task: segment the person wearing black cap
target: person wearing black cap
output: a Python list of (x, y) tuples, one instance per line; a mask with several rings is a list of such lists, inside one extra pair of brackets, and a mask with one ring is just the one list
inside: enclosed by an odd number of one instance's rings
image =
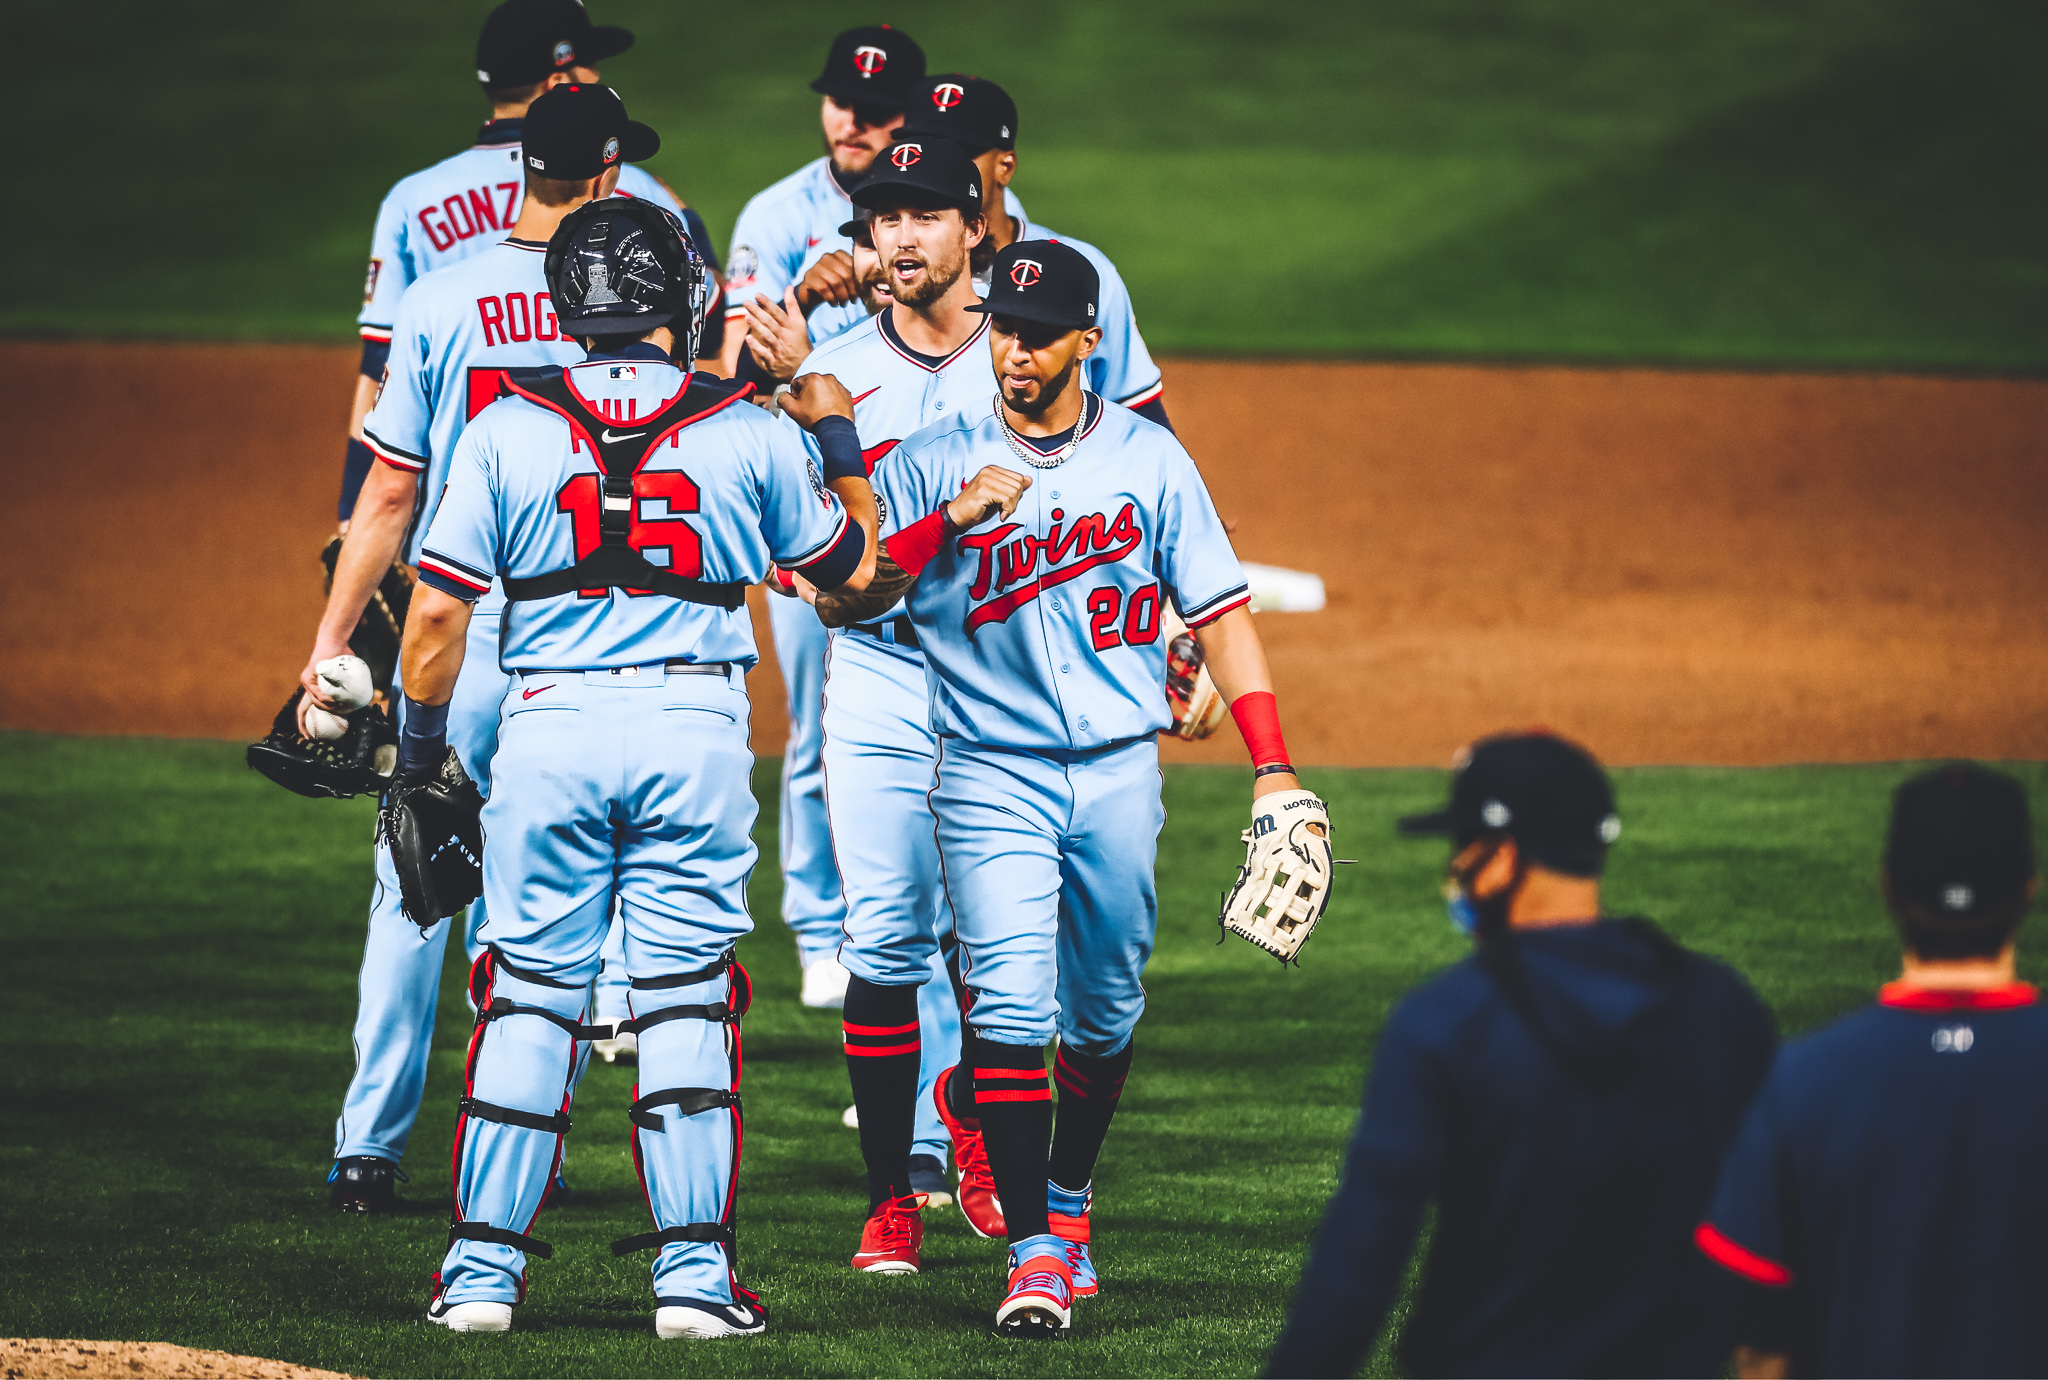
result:
[[(820, 95), (825, 154), (750, 198), (735, 225), (725, 287), (725, 332), (720, 367), (725, 374), (772, 387), (775, 379), (763, 371), (741, 372), (741, 351), (747, 335), (747, 307), (758, 298), (787, 303), (808, 262), (848, 243), (838, 229), (854, 211), (849, 196), (899, 123), (906, 89), (926, 69), (923, 51), (907, 33), (886, 24), (845, 30), (832, 40), (823, 70), (810, 88)], [(782, 600), (770, 600), (770, 627), (787, 694), (789, 735), (783, 758), (781, 788), (782, 916), (797, 941), (804, 976), (799, 998), (807, 1007), (836, 1007), (842, 1002), (846, 975), (836, 957), (844, 909), (825, 811), (819, 718), (824, 676), (825, 636), (815, 620)]]
[[(597, 64), (630, 48), (634, 35), (624, 28), (594, 25), (579, 0), (506, 0), (487, 16), (477, 44), (476, 72), (492, 111), (470, 148), (397, 182), (383, 199), (376, 217), (359, 321), (362, 355), (351, 413), (338, 517), (345, 531), (373, 457), (361, 437), (361, 422), (370, 410), (385, 361), (399, 300), (408, 286), (425, 272), (457, 261), (497, 241), (510, 229), (520, 206), (522, 121), (530, 104), (543, 90), (566, 81), (593, 85), (601, 79)], [(641, 197), (685, 216), (701, 254), (711, 260), (711, 240), (697, 213), (684, 207), (669, 187), (641, 168), (627, 167), (621, 174), (617, 194)]]
[[(921, 1207), (953, 1198), (945, 1173), (949, 1134), (928, 1094), (940, 1070), (960, 1062), (959, 1009), (941, 949), (952, 947), (928, 802), (937, 745), (930, 727), (924, 660), (899, 608), (831, 635), (831, 695), (821, 714), (829, 818), (846, 908), (839, 958), (850, 973), (844, 1002), (845, 1048), (869, 1186), (867, 1218), (852, 1266), (873, 1273), (915, 1273), (920, 1267)], [(978, 170), (956, 144), (935, 139), (893, 143), (853, 195), (876, 255), (889, 305), (865, 323), (816, 347), (804, 367), (834, 376), (856, 396), (855, 419), (865, 456), (880, 469), (902, 438), (964, 409), (987, 409), (994, 382), (983, 337), (989, 329), (969, 274), (972, 251), (985, 229)], [(977, 1136), (959, 1148), (959, 1205), (981, 1235), (1001, 1234), (1002, 1218)], [(792, 600), (797, 617), (813, 615)]]
[(1757, 1096), (1698, 1235), (1700, 1249), (1739, 1280), (1742, 1298), (1735, 1326), (1738, 1374), (1749, 1376), (2038, 1376), (2048, 1373), (2048, 1194), (2041, 1188), (2048, 1150), (2048, 1009), (2016, 974), (2015, 937), (2038, 889), (2030, 807), (2019, 781), (1960, 762), (1917, 775), (1897, 789), (1883, 862), (1883, 893), (1905, 948), (1901, 977), (1880, 989), (1877, 1002), (1786, 1045)]
[(1404, 833), (1449, 835), (1452, 850), (1445, 893), (1452, 923), (1475, 938), (1475, 954), (1405, 996), (1384, 1026), (1344, 1173), (1308, 1260), (1288, 1321), (1265, 1370), (1272, 1377), (1353, 1375), (1401, 1285), (1425, 1208), (1434, 1201), (1437, 1222), (1418, 1298), (1400, 1338), (1399, 1359), (1408, 1375), (1720, 1375), (1727, 1344), (1721, 1297), (1690, 1236), (1776, 1042), (1772, 1015), (1734, 970), (1681, 948), (1645, 920), (1602, 918), (1599, 876), (1621, 825), (1607, 776), (1584, 749), (1546, 733), (1485, 738), (1461, 754), (1445, 809), (1401, 821)]
[[(990, 295), (962, 310), (986, 315), (993, 390), (929, 423), (877, 460), (873, 474), (889, 540), (867, 591), (813, 596), (821, 620), (834, 628), (868, 625), (857, 637), (920, 649), (936, 761), (927, 801), (969, 997), (961, 1063), (940, 1075), (933, 1090), (965, 1172), (976, 1147), (985, 1151), (1011, 1256), (996, 1326), (1008, 1336), (1056, 1336), (1101, 1282), (1091, 1221), (1094, 1171), (1131, 1068), (1158, 908), (1154, 871), (1162, 814), (1156, 733), (1167, 726), (1165, 610), (1172, 606), (1195, 634), (1251, 752), (1253, 805), (1268, 829), (1283, 809), (1326, 824), (1328, 811), (1300, 783), (1289, 760), (1243, 574), (1195, 464), (1171, 433), (1085, 389), (1080, 368), (1099, 343), (1099, 276), (1088, 257), (1061, 242), (1017, 241), (995, 259)], [(864, 947), (862, 1000), (874, 997), (882, 1024), (860, 1023), (862, 1036), (915, 1032), (901, 988), (924, 979), (911, 965), (886, 966)], [(900, 309), (922, 280), (879, 208), (874, 233)], [(906, 140), (887, 159), (908, 185), (923, 162)], [(1060, 1097), (1055, 1115), (1044, 1046), (1057, 1036)], [(961, 171), (978, 194), (976, 170), (954, 149)], [(886, 1074), (899, 1091), (912, 1073), (902, 1064)], [(876, 628), (905, 596), (904, 615)], [(849, 1054), (856, 1041), (849, 991)]]
[(1099, 318), (1095, 323), (1103, 339), (1083, 366), (1087, 388), (1171, 429), (1163, 402), (1163, 378), (1137, 327), (1131, 296), (1113, 263), (1093, 245), (1031, 222), (1008, 192), (1017, 168), (1018, 110), (1012, 97), (993, 80), (952, 72), (925, 78), (912, 92), (899, 138), (948, 138), (964, 146), (982, 174), (984, 203), (989, 206), (989, 232), (976, 251), (977, 282), (986, 293), (990, 266), (997, 252), (1019, 240), (1054, 240), (1075, 248), (1092, 262), (1099, 278)]
[[(580, 353), (559, 328), (541, 263), (546, 241), (565, 217), (592, 198), (610, 199), (630, 160), (648, 157), (660, 147), (654, 130), (629, 118), (617, 95), (605, 87), (558, 83), (534, 101), (525, 118), (524, 173), (511, 184), (522, 192), (506, 236), (423, 278), (407, 292), (396, 315), (382, 386), (361, 430), (375, 457), (337, 558), (323, 615), (300, 681), (312, 685), (302, 705), (332, 707), (316, 667), (348, 651), (351, 634), (393, 560), (417, 563), (420, 541), (442, 495), (452, 450), (472, 417), (499, 392), (502, 370), (572, 362)], [(393, 1209), (398, 1168), (419, 1107), (429, 1054), (447, 924), (427, 944), (400, 911), (387, 849), (377, 849), (377, 868), (386, 881), (373, 895), (353, 1041), (358, 1059), (337, 1126), (329, 1202), (343, 1211), (374, 1212)], [(503, 601), (495, 597), (484, 602), (471, 628), (479, 641), (450, 728), (471, 777), (486, 787), (504, 682), (493, 651)], [(484, 921), (480, 904), (463, 922), (465, 939)], [(606, 1015), (624, 1016), (623, 993)]]

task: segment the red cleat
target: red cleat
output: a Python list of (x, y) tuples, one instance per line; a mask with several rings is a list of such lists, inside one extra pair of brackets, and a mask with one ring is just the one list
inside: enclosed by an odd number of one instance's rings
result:
[(890, 1275), (920, 1273), (920, 1250), (923, 1231), (920, 1213), (923, 1201), (917, 1195), (887, 1200), (875, 1208), (863, 1227), (861, 1243), (851, 1262), (853, 1268), (863, 1272)]
[(1088, 1214), (1072, 1215), (1053, 1212), (1048, 1215), (1052, 1233), (1066, 1243), (1072, 1279), (1072, 1293), (1075, 1298), (1094, 1296), (1099, 1290), (1099, 1279), (1090, 1255), (1090, 1225)]
[(1071, 1325), (1073, 1294), (1071, 1268), (1066, 1255), (1066, 1243), (1052, 1235), (1032, 1237), (1011, 1247), (1007, 1291), (996, 1313), (996, 1327), (999, 1335), (1022, 1338), (1051, 1339)]
[(934, 1082), (933, 1095), (938, 1113), (952, 1140), (959, 1179), (957, 1201), (972, 1230), (984, 1238), (1000, 1239), (1007, 1235), (1002, 1206), (996, 1192), (982, 1133), (977, 1122), (971, 1125), (955, 1116), (948, 1102), (949, 1079), (959, 1070), (957, 1065), (942, 1072)]

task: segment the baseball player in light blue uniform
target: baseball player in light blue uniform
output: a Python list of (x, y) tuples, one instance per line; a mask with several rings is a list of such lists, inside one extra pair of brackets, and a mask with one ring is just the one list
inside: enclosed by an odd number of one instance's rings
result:
[[(979, 1119), (1012, 1245), (1008, 1289), (996, 1315), (999, 1331), (1048, 1336), (1069, 1325), (1073, 1298), (1099, 1287), (1087, 1226), (1094, 1165), (1128, 1070), (1156, 919), (1153, 865), (1162, 820), (1155, 734), (1166, 726), (1164, 610), (1171, 604), (1201, 639), (1210, 668), (1254, 750), (1256, 795), (1297, 785), (1285, 755), (1244, 578), (1196, 466), (1171, 433), (1081, 388), (1078, 367), (1097, 340), (1099, 278), (1087, 257), (1057, 242), (1019, 241), (997, 256), (986, 306), (999, 399), (923, 429), (896, 447), (874, 471), (889, 560), (865, 593), (817, 598), (821, 618), (835, 625), (861, 620), (908, 585), (908, 615), (925, 654), (939, 758), (931, 805), (968, 988), (966, 1079), (943, 1078), (955, 1117)], [(1056, 1130), (1042, 1045), (1056, 1037), (1061, 1096)]]
[[(596, 63), (629, 49), (634, 35), (623, 28), (593, 25), (579, 0), (507, 0), (488, 15), (477, 44), (477, 75), (493, 110), (472, 147), (398, 181), (381, 202), (374, 226), (358, 327), (363, 344), (338, 516), (346, 524), (374, 455), (361, 438), (361, 422), (372, 406), (404, 292), (420, 277), (499, 241), (512, 227), (520, 211), (524, 168), (520, 156), (523, 116), (538, 93), (561, 82), (598, 83)], [(710, 236), (695, 212), (682, 208), (666, 186), (641, 168), (623, 168), (614, 194), (640, 197), (687, 216), (700, 253), (711, 259)]]
[[(343, 548), (304, 684), (319, 685), (310, 667), (342, 651), (375, 582), (401, 552), (414, 564), (445, 487), (450, 458), (468, 423), (504, 391), (505, 370), (574, 361), (582, 352), (560, 329), (543, 270), (545, 238), (576, 204), (609, 193), (623, 159), (649, 156), (660, 144), (653, 131), (626, 118), (623, 106), (609, 89), (571, 84), (554, 88), (535, 102), (527, 119), (530, 154), (571, 177), (532, 176), (510, 234), (462, 261), (427, 274), (407, 292), (396, 317), (386, 379), (363, 430), (378, 457)], [(358, 1064), (337, 1123), (331, 1199), (347, 1210), (376, 1211), (392, 1206), (392, 1185), (416, 1116), (428, 1062), (448, 921), (424, 934), (402, 914), (389, 851), (380, 846), (353, 1039)], [(450, 735), (469, 775), (488, 793), (499, 703), (508, 688), (494, 656), (503, 597), (490, 593), (469, 625), (476, 650), (455, 695)], [(468, 931), (483, 923), (484, 901), (469, 910)]]
[(1162, 400), (1163, 379), (1137, 328), (1131, 297), (1113, 263), (1093, 245), (1031, 223), (1008, 187), (1017, 167), (1018, 110), (1011, 96), (992, 80), (952, 72), (925, 78), (911, 92), (899, 139), (946, 138), (962, 145), (982, 173), (984, 202), (993, 208), (1000, 193), (1003, 207), (990, 215), (989, 233), (977, 252), (977, 287), (985, 296), (989, 289), (989, 264), (1001, 249), (1018, 240), (1054, 240), (1070, 245), (1089, 259), (1100, 279), (1097, 328), (1103, 333), (1098, 348), (1081, 363), (1087, 389), (1133, 410), (1159, 424), (1170, 427)]
[[(727, 374), (770, 386), (742, 348), (747, 332), (746, 304), (759, 296), (779, 305), (811, 266), (828, 254), (853, 250), (842, 227), (855, 214), (849, 192), (865, 178), (901, 118), (908, 90), (924, 74), (925, 55), (910, 36), (888, 25), (850, 29), (834, 38), (823, 72), (810, 86), (822, 96), (821, 121), (828, 152), (754, 196), (741, 211), (727, 265), (725, 365)], [(846, 977), (836, 958), (845, 909), (825, 809), (820, 709), (825, 649), (824, 631), (814, 617), (788, 600), (769, 600), (770, 629), (787, 694), (789, 734), (783, 757), (779, 834), (783, 877), (782, 917), (795, 934), (805, 974), (804, 999), (809, 1006), (839, 1006)], [(821, 343), (867, 319), (866, 307), (857, 301), (817, 306), (807, 322), (813, 340)]]
[[(741, 1139), (739, 1022), (749, 991), (732, 946), (751, 930), (745, 887), (755, 858), (745, 671), (756, 658), (743, 592), (777, 562), (826, 589), (866, 583), (873, 509), (843, 389), (812, 375), (789, 408), (819, 433), (823, 478), (788, 421), (741, 404), (746, 387), (693, 381), (668, 356), (688, 358), (698, 270), (679, 221), (653, 208), (614, 200), (591, 203), (564, 220), (549, 248), (550, 288), (566, 323), (593, 351), (579, 366), (511, 375), (513, 397), (490, 406), (464, 434), (424, 547), (404, 648), (409, 697), (398, 772), (409, 781), (439, 763), (472, 603), (500, 582), (509, 602), (494, 654), (515, 685), (504, 699), (492, 790), (483, 812), (487, 952), (471, 977), (479, 1008), (456, 1135), (455, 1220), (428, 1317), (458, 1331), (504, 1331), (524, 1294), (526, 1255), (552, 1253), (529, 1235), (561, 1151), (588, 994), (615, 905), (623, 915), (643, 1081), (632, 1109), (634, 1154), (657, 1229), (616, 1244), (615, 1252), (655, 1248), (656, 1332), (663, 1338), (737, 1336), (763, 1330), (765, 1312), (733, 1276), (734, 1204)], [(828, 482), (862, 513), (854, 522)]]

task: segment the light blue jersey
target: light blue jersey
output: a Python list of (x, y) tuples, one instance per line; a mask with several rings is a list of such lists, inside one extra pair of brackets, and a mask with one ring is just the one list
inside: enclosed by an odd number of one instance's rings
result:
[(908, 599), (908, 610), (931, 670), (933, 728), (943, 738), (1030, 751), (1089, 750), (1155, 733), (1171, 723), (1165, 696), (1166, 646), (1160, 611), (1168, 599), (1190, 627), (1200, 627), (1250, 601), (1245, 579), (1195, 463), (1169, 431), (1088, 394), (1077, 449), (1055, 468), (1039, 468), (1018, 455), (991, 403), (922, 430), (898, 445), (873, 478), (888, 512), (884, 532), (899, 530), (934, 512), (984, 466), (997, 465), (1033, 479), (1014, 515), (950, 538), (922, 573)]
[[(726, 295), (728, 319), (743, 318), (733, 329), (744, 331), (745, 307), (759, 295), (780, 305), (787, 289), (798, 283), (810, 267), (832, 251), (851, 253), (854, 244), (839, 229), (858, 213), (833, 175), (830, 157), (821, 157), (758, 193), (744, 207), (734, 229), (733, 245), (727, 266)], [(865, 307), (858, 301), (818, 307), (807, 320), (813, 343), (822, 344), (868, 319)], [(1014, 218), (1024, 220), (1022, 204), (1006, 190), (1005, 207)]]
[[(821, 480), (792, 423), (769, 415), (732, 394), (661, 442), (633, 478), (636, 507), (628, 543), (661, 568), (712, 583), (759, 583), (771, 562), (799, 571), (832, 551), (847, 533), (848, 515)], [(568, 568), (598, 544), (601, 471), (564, 417), (516, 395), (491, 404), (463, 434), (419, 561), (422, 580), (458, 597), (476, 599), (500, 576), (532, 577)], [(750, 665), (758, 658), (747, 612), (609, 588), (508, 604), (500, 641), (501, 664), (506, 671), (616, 669), (672, 660)], [(569, 383), (594, 411), (623, 423), (656, 415), (687, 385), (689, 376), (664, 360), (604, 357), (568, 369)]]
[[(484, 252), (426, 275), (407, 293), (400, 306), (384, 380), (364, 424), (365, 441), (386, 465), (422, 476), (419, 513), (401, 558), (414, 565), (446, 485), (450, 459), (469, 422), (505, 392), (505, 370), (580, 363), (583, 349), (559, 332), (544, 273), (545, 244), (503, 238)], [(502, 595), (493, 593), (486, 612), (502, 605)]]
[[(398, 181), (384, 198), (376, 218), (359, 325), (362, 338), (378, 342), (390, 338), (404, 293), (420, 278), (502, 240), (515, 224), (523, 196), (524, 178), (520, 157), (523, 120), (511, 119), (487, 122), (473, 147)], [(623, 165), (616, 194), (648, 199), (682, 217), (683, 209), (656, 178), (636, 166)]]

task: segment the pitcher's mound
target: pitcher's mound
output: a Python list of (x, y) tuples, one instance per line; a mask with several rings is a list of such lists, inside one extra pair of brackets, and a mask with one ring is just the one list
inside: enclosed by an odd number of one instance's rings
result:
[(133, 1380), (253, 1380), (343, 1379), (339, 1373), (302, 1367), (289, 1363), (167, 1344), (80, 1340), (0, 1338), (0, 1376), (8, 1380), (47, 1380), (51, 1377), (64, 1377), (68, 1380), (96, 1380), (100, 1377), (127, 1377)]

